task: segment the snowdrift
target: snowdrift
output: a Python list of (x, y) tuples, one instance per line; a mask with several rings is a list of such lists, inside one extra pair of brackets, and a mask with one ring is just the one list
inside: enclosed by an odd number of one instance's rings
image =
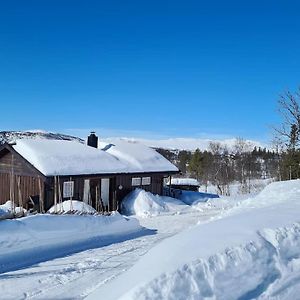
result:
[(123, 200), (121, 209), (123, 214), (130, 215), (134, 215), (142, 217), (156, 216), (162, 213), (173, 213), (180, 212), (185, 209), (187, 209), (187, 205), (180, 201), (174, 198), (155, 195), (151, 193), (141, 189), (136, 189), (128, 194)]
[(180, 200), (188, 205), (194, 205), (200, 202), (205, 202), (209, 200), (209, 199), (218, 198), (220, 197), (216, 194), (204, 193), (200, 192), (188, 191), (180, 191), (179, 197), (178, 197)]
[(71, 215), (37, 215), (25, 217), (20, 219), (6, 220), (0, 221), (0, 273), (41, 261), (42, 261), (94, 247), (98, 247), (104, 244), (110, 243), (114, 240), (122, 239), (138, 233), (144, 230), (136, 219), (124, 217), (117, 213), (107, 216), (95, 216), (85, 215), (81, 216)]
[(195, 227), (165, 240), (152, 249), (129, 271), (107, 286), (106, 289), (96, 290), (88, 299), (166, 299), (254, 299), (298, 299), (300, 288), (299, 276), (300, 272), (300, 180), (272, 183), (256, 197), (243, 202), (235, 208), (225, 217)]
[(23, 211), (24, 215), (27, 211), (24, 209), (20, 207), (13, 205), (12, 201), (8, 200), (5, 204), (0, 205), (0, 219), (4, 219), (7, 218), (12, 217), (14, 213), (22, 213)]
[(96, 214), (97, 212), (93, 207), (81, 201), (73, 200), (65, 200), (67, 201), (63, 201), (63, 202), (53, 206), (49, 209), (48, 213), (54, 214), (55, 213), (64, 213), (83, 214)]

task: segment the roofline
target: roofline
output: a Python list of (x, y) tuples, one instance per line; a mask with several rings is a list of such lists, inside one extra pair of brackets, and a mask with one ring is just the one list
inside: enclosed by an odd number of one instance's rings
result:
[(0, 145), (0, 151), (5, 148), (16, 155), (21, 159), (26, 162), (29, 167), (39, 174), (39, 176), (46, 180), (46, 178), (57, 176), (64, 177), (105, 177), (103, 176), (109, 177), (113, 177), (119, 175), (134, 175), (139, 176), (137, 175), (154, 174), (164, 174), (167, 176), (180, 173), (180, 170), (166, 171), (162, 171), (130, 172), (126, 172), (104, 173), (95, 173), (69, 174), (52, 174), (50, 175), (44, 174), (33, 165), (25, 158), (18, 152), (13, 148), (11, 144), (10, 144), (6, 142), (4, 144)]
[(43, 178), (44, 182), (45, 181), (47, 176), (45, 175), (41, 172), (25, 158), (18, 152), (12, 147), (12, 145), (6, 142), (4, 144), (0, 145), (0, 151), (4, 149), (6, 149), (21, 159), (21, 160), (25, 161), (29, 168), (30, 168), (35, 172), (37, 173), (39, 177)]
[(59, 175), (61, 174), (46, 175), (47, 178), (56, 176), (65, 177), (109, 177), (129, 175), (134, 175), (136, 176), (150, 174), (161, 174), (167, 176), (180, 173), (180, 171), (156, 171), (150, 172), (130, 172), (110, 173), (103, 173), (83, 174), (79, 174), (73, 175), (75, 174)]

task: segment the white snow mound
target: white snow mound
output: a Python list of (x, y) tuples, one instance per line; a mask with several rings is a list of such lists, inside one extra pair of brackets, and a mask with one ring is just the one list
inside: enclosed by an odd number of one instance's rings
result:
[(63, 201), (63, 202), (53, 206), (47, 211), (50, 213), (69, 213), (71, 212), (75, 214), (85, 213), (88, 214), (94, 214), (98, 212), (91, 206), (81, 201), (75, 200), (65, 200), (67, 201)]
[(5, 204), (0, 205), (0, 217), (3, 218), (11, 216), (14, 213), (21, 213), (23, 211), (24, 215), (27, 211), (25, 209), (14, 205), (12, 201), (11, 200), (7, 200)]
[(179, 213), (185, 210), (190, 209), (188, 205), (177, 199), (169, 197), (156, 195), (141, 189), (135, 189), (123, 199), (121, 208), (123, 213), (127, 215), (135, 215), (141, 217), (145, 217), (156, 216), (163, 213)]

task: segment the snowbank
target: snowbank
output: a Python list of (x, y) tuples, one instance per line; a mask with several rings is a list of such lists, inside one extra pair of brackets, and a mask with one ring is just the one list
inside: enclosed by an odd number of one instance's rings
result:
[(14, 213), (18, 213), (16, 214), (23, 212), (25, 215), (26, 211), (26, 210), (20, 207), (13, 205), (12, 201), (8, 200), (5, 204), (0, 205), (0, 218), (4, 218), (12, 216)]
[(68, 213), (72, 212), (74, 214), (79, 214), (83, 213), (88, 214), (94, 214), (98, 212), (94, 209), (94, 208), (87, 204), (81, 201), (73, 200), (66, 200), (59, 204), (53, 206), (49, 209), (48, 213)]
[[(251, 179), (250, 182), (250, 189), (248, 184), (249, 184), (248, 180), (247, 179), (246, 186), (244, 186), (239, 182), (236, 181), (229, 184), (228, 188), (230, 196), (236, 196), (244, 194), (249, 194), (249, 189), (251, 193), (252, 194), (256, 194), (262, 191), (266, 186), (274, 181), (274, 179), (270, 178), (266, 179)], [(217, 186), (210, 184), (206, 185), (200, 185), (199, 190), (201, 192), (205, 192), (215, 194), (221, 193), (220, 192), (217, 187)]]
[(142, 217), (152, 216), (156, 216), (162, 213), (173, 213), (180, 212), (188, 207), (181, 201), (174, 198), (155, 195), (151, 193), (141, 189), (135, 189), (123, 199), (121, 208), (123, 213), (127, 215), (134, 215)]
[(250, 299), (293, 299), (298, 297), (300, 286), (299, 276), (300, 268), (300, 200), (300, 180), (272, 183), (258, 196), (243, 202), (227, 216), (195, 227), (165, 240), (149, 251), (131, 270), (114, 281), (103, 289), (96, 290), (88, 299), (156, 299)]
[(121, 239), (129, 235), (135, 234), (143, 230), (136, 219), (123, 217), (119, 213), (115, 213), (109, 216), (94, 216), (86, 215), (82, 216), (70, 215), (37, 215), (25, 217), (20, 219), (6, 220), (0, 221), (0, 273), (5, 271), (33, 263), (64, 255), (92, 247), (99, 247), (104, 243), (109, 243), (115, 239)]
[(179, 199), (185, 203), (189, 205), (196, 204), (200, 202), (205, 202), (209, 199), (215, 198), (219, 198), (220, 197), (216, 194), (203, 193), (199, 192), (189, 191), (181, 191), (181, 193), (179, 195)]

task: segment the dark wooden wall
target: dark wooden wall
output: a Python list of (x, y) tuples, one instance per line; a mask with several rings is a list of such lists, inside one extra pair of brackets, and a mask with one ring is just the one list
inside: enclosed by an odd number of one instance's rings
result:
[[(23, 200), (23, 206), (26, 206), (27, 199), (31, 196), (38, 196), (40, 192), (40, 182), (39, 184), (40, 177), (25, 163), (17, 156), (12, 157), (12, 153), (5, 149), (1, 152), (0, 161), (0, 204), (4, 203), (11, 198), (10, 191), (11, 187), (14, 191), (14, 199), (17, 206), (19, 202), (19, 189), (20, 187), (22, 202)], [(41, 181), (41, 188), (43, 189), (45, 184)]]
[[(0, 173), (0, 204), (4, 204), (8, 200), (12, 200), (10, 194), (11, 182), (12, 180), (12, 188), (14, 192), (14, 200), (17, 206), (19, 205), (19, 187), (21, 192), (21, 197), (23, 206), (25, 207), (28, 200), (30, 196), (32, 197), (40, 195), (40, 189), (39, 184), (41, 184), (41, 188), (44, 189), (44, 182), (39, 183), (40, 178), (34, 177), (17, 175), (11, 176), (11, 174), (5, 173)], [(18, 186), (18, 180), (21, 183)]]
[[(119, 207), (121, 201), (126, 195), (132, 191), (137, 188), (141, 188), (154, 194), (157, 194), (162, 195), (163, 191), (163, 182), (164, 174), (144, 173), (139, 174), (117, 175), (116, 180), (116, 189), (118, 205)], [(150, 185), (142, 186), (132, 186), (132, 178), (135, 177), (151, 177), (151, 183)], [(119, 186), (122, 186), (122, 189), (119, 189)]]
[[(92, 202), (95, 203), (95, 187), (98, 186), (98, 192), (101, 193), (101, 187), (100, 180), (103, 178), (110, 178), (110, 205), (109, 203), (110, 210), (115, 210), (119, 208), (121, 200), (129, 193), (133, 190), (137, 188), (141, 188), (152, 193), (162, 195), (163, 189), (163, 179), (165, 174), (144, 173), (142, 174), (131, 174), (109, 175), (98, 176), (94, 175), (88, 176), (60, 176), (59, 178), (61, 194), (63, 194), (63, 183), (66, 181), (74, 181), (74, 197), (71, 199), (82, 201), (84, 192), (84, 180), (89, 178), (90, 183)], [(54, 205), (54, 181), (53, 177), (47, 179), (47, 182), (45, 186), (45, 193), (46, 197), (45, 204), (45, 210), (49, 209), (50, 207)], [(132, 177), (151, 177), (151, 184), (144, 186), (132, 186)], [(122, 185), (122, 189), (118, 188)]]
[(11, 173), (12, 169), (15, 175), (19, 175), (36, 177), (38, 174), (33, 169), (29, 167), (29, 164), (25, 162), (27, 161), (20, 159), (19, 155), (14, 155), (10, 152), (8, 150), (4, 149), (1, 154), (0, 157), (0, 173)]

